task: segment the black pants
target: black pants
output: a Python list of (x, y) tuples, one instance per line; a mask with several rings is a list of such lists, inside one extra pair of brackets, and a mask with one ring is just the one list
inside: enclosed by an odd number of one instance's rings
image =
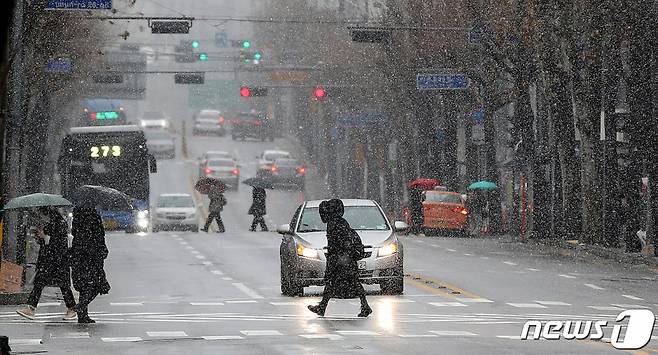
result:
[(80, 292), (78, 305), (74, 308), (78, 314), (78, 318), (81, 319), (88, 317), (88, 305), (97, 297), (99, 293), (96, 288), (88, 288), (80, 290)]
[(268, 228), (265, 221), (263, 216), (261, 215), (255, 215), (252, 222), (251, 226), (251, 230), (254, 231), (255, 231), (258, 225), (260, 224), (261, 230), (266, 231), (268, 230)]
[(220, 211), (216, 211), (214, 212), (210, 212), (203, 228), (203, 230), (207, 231), (211, 224), (213, 220), (214, 219), (217, 223), (219, 232), (224, 232), (225, 228), (222, 220), (221, 217)]
[[(321, 301), (320, 300), (319, 305), (322, 309), (326, 309), (329, 302), (331, 298), (329, 295), (324, 294)], [(361, 304), (361, 309), (365, 309), (365, 308), (369, 307), (365, 294), (363, 294), (359, 296)]]
[[(37, 307), (39, 299), (40, 299), (43, 289), (49, 285), (42, 282), (36, 281), (29, 297), (27, 304), (35, 308)], [(70, 285), (58, 285), (62, 293), (65, 304), (67, 308), (73, 308), (76, 304)]]

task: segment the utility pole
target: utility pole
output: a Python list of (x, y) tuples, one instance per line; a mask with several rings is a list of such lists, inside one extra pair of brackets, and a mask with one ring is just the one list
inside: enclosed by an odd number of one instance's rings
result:
[[(23, 117), (24, 88), (23, 81), (24, 77), (23, 54), (24, 1), (16, 1), (12, 23), (8, 55), (9, 59), (8, 88), (7, 92), (8, 104), (8, 112), (5, 125), (5, 133), (7, 150), (3, 174), (4, 196), (6, 200), (20, 195), (21, 137), (21, 129)], [(17, 252), (16, 227), (18, 214), (14, 212), (6, 212), (4, 227), (4, 255), (10, 260), (15, 259)]]

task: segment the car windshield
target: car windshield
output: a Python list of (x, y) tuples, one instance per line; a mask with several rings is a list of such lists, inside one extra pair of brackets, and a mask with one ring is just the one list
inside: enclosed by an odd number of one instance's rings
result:
[(221, 115), (221, 113), (217, 111), (203, 111), (198, 114), (197, 118), (203, 120), (218, 119)]
[(265, 153), (263, 157), (264, 159), (268, 161), (272, 161), (272, 162), (280, 158), (289, 158), (289, 154), (287, 153), (282, 152), (279, 152), (275, 153)]
[(441, 194), (433, 193), (427, 193), (425, 196), (425, 201), (430, 202), (441, 202), (448, 203), (461, 204), (462, 202), (461, 198), (459, 195), (451, 194), (439, 193)]
[[(346, 206), (343, 217), (350, 225), (354, 230), (375, 230), (377, 231), (390, 230), (386, 220), (377, 206)], [(326, 231), (326, 224), (322, 222), (319, 213), (319, 207), (304, 208), (302, 215), (297, 231), (301, 233), (308, 232), (313, 232)]]
[(159, 198), (157, 207), (170, 208), (177, 208), (194, 207), (194, 202), (191, 196), (177, 195), (164, 195)]
[(283, 167), (295, 167), (301, 165), (297, 160), (291, 159), (276, 159), (275, 162), (276, 165)]
[(221, 158), (230, 158), (230, 153), (226, 152), (209, 152), (205, 154), (206, 159)]
[(207, 164), (208, 166), (215, 167), (230, 167), (234, 166), (235, 162), (233, 160), (225, 159), (216, 159), (212, 160), (209, 160)]
[(162, 112), (154, 111), (147, 111), (143, 113), (142, 118), (146, 120), (162, 119), (164, 118), (164, 114)]

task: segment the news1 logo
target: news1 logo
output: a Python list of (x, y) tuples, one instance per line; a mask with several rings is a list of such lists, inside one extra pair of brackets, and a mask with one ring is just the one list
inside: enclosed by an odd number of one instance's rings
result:
[[(558, 340), (562, 338), (569, 340), (577, 339), (578, 340), (588, 339), (593, 340), (600, 340), (605, 336), (603, 328), (608, 326), (608, 321), (600, 321), (550, 321), (543, 323), (540, 321), (529, 321), (525, 323), (520, 338), (524, 340), (532, 339), (537, 340), (541, 338), (549, 340)], [(647, 345), (651, 339), (652, 334), (655, 323), (655, 316), (652, 311), (644, 309), (638, 310), (626, 310), (620, 313), (616, 318), (615, 323), (619, 323), (627, 319), (626, 331), (621, 339), (622, 324), (614, 324), (610, 338), (611, 343), (615, 349), (630, 350), (635, 350), (640, 349)], [(531, 327), (535, 330), (529, 338)]]

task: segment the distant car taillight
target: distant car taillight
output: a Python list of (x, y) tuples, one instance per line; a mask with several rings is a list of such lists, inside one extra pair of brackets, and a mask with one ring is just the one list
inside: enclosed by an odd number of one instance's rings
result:
[(222, 116), (219, 117), (219, 122), (220, 124), (224, 124), (225, 122), (225, 118)]
[(298, 169), (297, 167), (297, 172), (301, 175), (305, 175), (306, 170), (305, 167), (299, 167)]
[(239, 173), (239, 169), (233, 169), (232, 172), (233, 175), (238, 176), (240, 172)]
[(204, 171), (206, 175), (211, 174), (215, 171), (214, 170), (209, 168), (205, 168)]
[(463, 215), (468, 215), (468, 209), (467, 209), (463, 207), (456, 207), (452, 209), (453, 212), (462, 214)]
[(272, 165), (271, 169), (270, 167), (271, 172), (275, 173), (276, 172), (278, 171), (278, 167), (274, 165)]

